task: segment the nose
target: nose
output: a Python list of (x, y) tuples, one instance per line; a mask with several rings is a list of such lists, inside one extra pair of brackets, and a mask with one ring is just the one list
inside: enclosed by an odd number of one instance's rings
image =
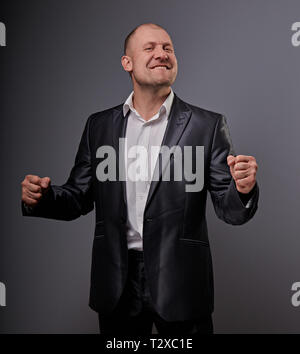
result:
[(157, 59), (167, 60), (168, 59), (168, 55), (165, 51), (161, 46), (157, 46), (154, 52), (154, 58)]

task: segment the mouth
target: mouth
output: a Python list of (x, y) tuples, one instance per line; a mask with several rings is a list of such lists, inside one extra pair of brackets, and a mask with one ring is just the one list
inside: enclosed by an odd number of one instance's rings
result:
[(159, 69), (166, 70), (170, 70), (170, 67), (166, 66), (168, 65), (162, 64), (158, 64), (160, 65), (156, 65), (152, 67), (149, 68), (152, 69)]

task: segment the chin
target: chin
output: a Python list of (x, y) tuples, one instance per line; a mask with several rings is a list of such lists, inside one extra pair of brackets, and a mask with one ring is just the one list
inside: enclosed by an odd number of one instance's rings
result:
[(154, 85), (163, 86), (170, 86), (173, 82), (172, 80), (168, 80), (164, 79), (165, 80), (158, 80), (154, 82)]
[(174, 80), (162, 78), (163, 79), (159, 79), (145, 80), (136, 80), (137, 83), (141, 86), (158, 87), (168, 87), (172, 85), (174, 81)]

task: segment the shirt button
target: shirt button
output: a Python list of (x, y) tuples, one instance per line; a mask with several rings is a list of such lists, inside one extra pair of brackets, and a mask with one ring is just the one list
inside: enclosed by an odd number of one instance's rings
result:
[(148, 222), (152, 222), (153, 220), (153, 218), (146, 218), (146, 220), (144, 221)]

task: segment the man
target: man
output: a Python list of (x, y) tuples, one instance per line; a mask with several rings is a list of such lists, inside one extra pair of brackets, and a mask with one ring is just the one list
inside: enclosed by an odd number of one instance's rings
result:
[[(213, 276), (205, 213), (207, 192), (210, 192), (217, 216), (229, 224), (242, 224), (248, 221), (256, 211), (259, 191), (256, 181), (257, 164), (254, 157), (241, 155), (234, 156), (226, 122), (223, 116), (185, 103), (175, 95), (171, 88), (177, 74), (177, 62), (171, 38), (162, 27), (152, 24), (143, 24), (132, 31), (125, 40), (125, 52), (121, 59), (124, 70), (130, 74), (133, 85), (133, 91), (124, 104), (90, 116), (86, 124), (76, 157), (74, 166), (66, 183), (61, 186), (51, 185), (50, 178), (28, 175), (22, 183), (22, 205), (23, 215), (27, 215), (66, 220), (72, 220), (96, 208), (96, 223), (92, 259), (90, 305), (99, 315), (100, 332), (112, 334), (150, 334), (154, 322), (159, 334), (183, 334), (212, 333), (213, 289)], [(155, 146), (166, 147), (205, 147), (202, 161), (203, 184), (199, 190), (187, 191), (188, 179), (164, 181), (158, 154), (149, 154), (150, 148)], [(129, 171), (137, 160), (127, 155), (131, 147), (147, 147), (148, 154), (160, 167), (157, 180), (152, 169), (149, 180), (128, 179)], [(122, 181), (121, 170), (117, 170), (117, 178), (101, 180), (99, 170), (105, 161), (104, 156), (98, 149), (105, 146), (112, 147), (116, 153), (116, 166), (125, 166), (126, 178)], [(200, 159), (198, 155), (183, 156), (195, 168)], [(119, 138), (126, 138), (126, 147), (122, 150)], [(176, 159), (170, 158), (169, 165), (174, 167)], [(148, 175), (150, 164), (145, 166)]]

